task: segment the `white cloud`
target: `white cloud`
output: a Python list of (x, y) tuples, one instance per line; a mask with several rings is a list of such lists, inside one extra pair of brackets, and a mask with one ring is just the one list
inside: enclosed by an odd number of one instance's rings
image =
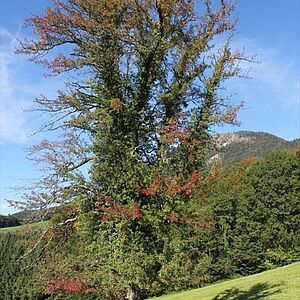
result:
[(27, 98), (29, 93), (24, 88), (23, 84), (19, 80), (18, 73), (22, 71), (21, 60), (14, 55), (14, 51), (19, 37), (18, 33), (13, 34), (3, 28), (0, 28), (0, 36), (1, 40), (0, 51), (0, 135), (1, 141), (24, 142), (27, 136), (30, 132), (28, 121), (23, 111), (24, 109), (28, 108), (31, 100)]
[(15, 213), (19, 211), (20, 210), (11, 207), (6, 200), (0, 200), (0, 214), (2, 214), (6, 215)]
[(15, 49), (19, 46), (19, 40), (23, 39), (19, 32), (13, 33), (0, 26), (0, 37), (1, 41), (0, 46), (0, 142), (8, 141), (18, 143), (23, 143), (27, 141), (30, 134), (38, 129), (41, 124), (42, 120), (38, 121), (37, 116), (23, 111), (33, 108), (33, 99), (42, 94), (48, 96), (54, 96), (57, 90), (63, 86), (61, 79), (47, 79), (42, 76), (44, 70), (40, 67), (28, 62), (28, 57), (21, 56), (14, 53)]
[[(246, 39), (237, 41), (233, 47), (240, 48), (245, 45), (248, 53), (255, 54), (260, 63), (251, 65), (250, 75), (253, 79), (249, 82), (241, 83), (255, 89), (255, 84), (258, 83), (264, 86), (264, 87), (270, 94), (273, 102), (282, 107), (289, 110), (299, 108), (299, 96), (300, 92), (299, 79), (299, 66), (295, 62), (291, 61), (287, 54), (279, 53), (276, 49), (265, 47), (255, 39)], [(250, 66), (247, 64), (246, 68)]]
[[(26, 141), (27, 135), (37, 128), (33, 121), (29, 119), (32, 115), (23, 112), (23, 110), (31, 106), (33, 99), (41, 93), (46, 94), (53, 93), (56, 89), (53, 87), (58, 84), (52, 81), (50, 86), (48, 80), (27, 80), (33, 75), (28, 63), (25, 66), (25, 58), (13, 54), (14, 50), (18, 44), (19, 33), (12, 33), (1, 27), (0, 32), (1, 43), (0, 48), (0, 97), (1, 102), (0, 117), (0, 140), (5, 141), (22, 142)], [(245, 45), (248, 53), (257, 55), (257, 59), (262, 63), (258, 64), (252, 64), (250, 74), (253, 80), (236, 80), (230, 83), (230, 90), (237, 91), (240, 96), (246, 101), (246, 106), (252, 105), (264, 106), (266, 109), (294, 111), (299, 110), (299, 96), (300, 92), (299, 81), (299, 66), (295, 65), (288, 57), (288, 53), (279, 53), (278, 50), (265, 46), (260, 42), (255, 39), (241, 39), (233, 42), (233, 48), (241, 49)], [(249, 68), (249, 64), (244, 64), (245, 68)]]
[(5, 200), (2, 201), (1, 199), (0, 204), (0, 211), (8, 210), (12, 208), (10, 207), (8, 202)]

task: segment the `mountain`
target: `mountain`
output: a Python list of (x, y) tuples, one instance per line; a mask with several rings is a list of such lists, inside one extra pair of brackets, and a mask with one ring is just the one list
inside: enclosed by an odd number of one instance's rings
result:
[(287, 141), (269, 133), (264, 132), (242, 131), (238, 131), (240, 132), (227, 133), (215, 135), (213, 139), (213, 145), (214, 149), (208, 152), (208, 162), (219, 161), (226, 164), (237, 162), (245, 158), (252, 156), (258, 157), (262, 157), (274, 150), (279, 149), (299, 148), (300, 151), (300, 140), (298, 139), (291, 141)]
[(34, 212), (35, 211), (25, 210), (23, 211), (22, 211), (15, 213), (11, 214), (10, 216), (22, 221), (26, 220), (27, 219), (31, 217)]
[(10, 215), (12, 217), (17, 219), (21, 221), (25, 221), (30, 223), (31, 221), (35, 222), (40, 221), (45, 221), (51, 219), (51, 217), (55, 211), (56, 209), (56, 207), (51, 207), (53, 208), (50, 208), (42, 210), (26, 210), (15, 213)]

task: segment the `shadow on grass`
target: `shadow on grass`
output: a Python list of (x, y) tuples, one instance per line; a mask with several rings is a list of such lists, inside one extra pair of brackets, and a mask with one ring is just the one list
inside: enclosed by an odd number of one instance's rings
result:
[(266, 298), (279, 293), (282, 292), (280, 288), (281, 284), (271, 285), (267, 283), (259, 283), (254, 285), (250, 288), (251, 289), (245, 290), (234, 288), (228, 289), (212, 298), (212, 300), (253, 300), (266, 299)]

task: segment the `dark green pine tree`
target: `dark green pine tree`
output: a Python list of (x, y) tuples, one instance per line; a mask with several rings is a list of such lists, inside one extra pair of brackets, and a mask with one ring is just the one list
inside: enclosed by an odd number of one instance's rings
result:
[(7, 300), (39, 300), (46, 299), (46, 295), (41, 291), (43, 290), (37, 288), (34, 283), (34, 279), (35, 267), (42, 251), (41, 244), (36, 250), (33, 255), (26, 256), (27, 246), (29, 244), (33, 244), (37, 237), (37, 233), (24, 232), (22, 233), (2, 233), (0, 236), (0, 270), (1, 274), (0, 281), (0, 299)]

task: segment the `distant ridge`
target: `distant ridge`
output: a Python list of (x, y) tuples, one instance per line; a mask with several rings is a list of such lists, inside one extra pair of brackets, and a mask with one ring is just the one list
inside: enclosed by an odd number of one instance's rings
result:
[(26, 210), (11, 214), (10, 216), (15, 218), (21, 221), (22, 222), (23, 221), (31, 223), (31, 222), (44, 221), (51, 219), (52, 214), (55, 212), (56, 208), (54, 207), (50, 208), (46, 209), (48, 210)]
[(11, 216), (18, 219), (19, 220), (23, 221), (29, 218), (30, 218), (30, 217), (34, 212), (35, 211), (27, 210), (26, 211), (22, 211), (15, 213), (11, 214), (10, 216)]
[(287, 141), (281, 138), (269, 133), (264, 132), (244, 131), (238, 131), (238, 132), (218, 134), (214, 136), (214, 150), (209, 151), (208, 158), (208, 162), (219, 161), (225, 163), (234, 163), (251, 156), (262, 157), (266, 155), (270, 152), (277, 149), (285, 149), (294, 148), (298, 147), (300, 151), (300, 138), (292, 141)]

